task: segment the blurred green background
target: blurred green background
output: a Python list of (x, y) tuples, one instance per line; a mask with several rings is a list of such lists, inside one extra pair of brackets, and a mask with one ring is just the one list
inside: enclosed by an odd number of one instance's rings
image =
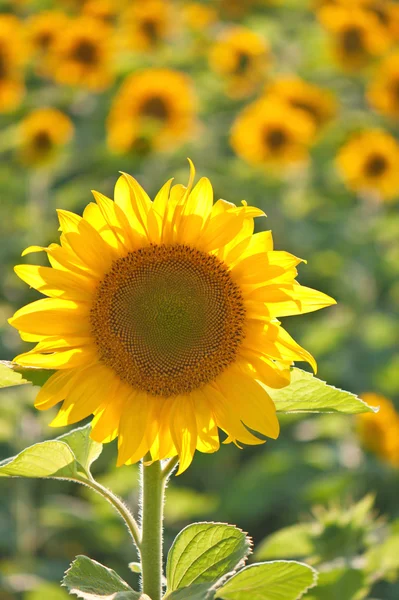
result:
[[(83, 2), (16, 1), (0, 3), (2, 14), (13, 14), (19, 19), (27, 48), (21, 71), (27, 89), (19, 101), (0, 114), (0, 357), (9, 361), (25, 346), (6, 320), (18, 308), (39, 296), (16, 278), (12, 266), (25, 261), (44, 261), (40, 254), (20, 259), (23, 248), (57, 241), (56, 207), (80, 213), (91, 198), (91, 188), (110, 196), (120, 170), (133, 174), (152, 197), (169, 177), (185, 184), (188, 176), (187, 155), (195, 162), (199, 176), (206, 175), (214, 185), (215, 195), (238, 204), (243, 199), (263, 209), (268, 217), (261, 226), (272, 228), (276, 246), (306, 259), (309, 264), (300, 266), (299, 282), (323, 291), (337, 299), (337, 305), (322, 312), (284, 319), (284, 326), (318, 361), (320, 379), (355, 393), (374, 392), (399, 402), (399, 205), (352, 192), (345, 187), (333, 160), (352, 131), (380, 127), (397, 138), (398, 123), (371, 110), (364, 93), (380, 59), (373, 57), (364, 68), (348, 73), (331, 56), (327, 33), (317, 18), (316, 3), (303, 0), (273, 2), (205, 2), (210, 22), (197, 28), (190, 19), (189, 2), (167, 2), (172, 27), (154, 47), (121, 49), (112, 62), (113, 83), (100, 90), (59, 83), (52, 76), (39, 74), (37, 57), (29, 44), (28, 18), (45, 10), (61, 10), (73, 20), (84, 9)], [(300, 546), (298, 557), (328, 566), (335, 583), (324, 591), (306, 597), (345, 600), (365, 598), (392, 600), (399, 597), (399, 584), (395, 584), (399, 550), (399, 470), (365, 451), (357, 435), (355, 418), (333, 415), (285, 417), (279, 440), (243, 450), (224, 445), (216, 455), (197, 454), (190, 469), (170, 483), (166, 507), (166, 547), (183, 526), (196, 519), (234, 522), (253, 536), (256, 545), (278, 529), (301, 523), (304, 530), (291, 532), (274, 547), (265, 545), (264, 557), (287, 556), (296, 540)], [(0, 498), (0, 600), (56, 600), (68, 597), (58, 583), (75, 554), (83, 553), (113, 568), (134, 584), (135, 575), (129, 572), (127, 562), (136, 560), (126, 529), (100, 497), (66, 482), (2, 480)], [(310, 160), (298, 166), (251, 166), (236, 156), (229, 142), (229, 130), (240, 111), (261, 94), (266, 83), (279, 74), (295, 74), (336, 94), (338, 113), (309, 148)], [(188, 74), (196, 97), (196, 123), (186, 141), (159, 152), (150, 145), (117, 154), (107, 146), (105, 125), (112, 101), (124, 78), (141, 69), (154, 67), (173, 69)], [(251, 91), (239, 97), (229, 95), (226, 80), (210, 67), (208, 59), (212, 47), (227, 28), (238, 24), (257, 33), (270, 47), (270, 65)], [(0, 459), (13, 455), (28, 445), (64, 432), (47, 427), (52, 415), (33, 410), (34, 388), (23, 387), (0, 392)], [(74, 137), (43, 165), (22, 159), (20, 124), (33, 109), (53, 106), (69, 116), (74, 126)], [(108, 445), (93, 470), (98, 479), (135, 506), (137, 498), (137, 472), (135, 467), (116, 468), (115, 443)], [(113, 6), (115, 14), (107, 22), (107, 38), (116, 32), (132, 2)], [(388, 536), (392, 563), (381, 565), (370, 551)], [(375, 495), (374, 508), (360, 506), (357, 517), (353, 505), (369, 493)], [(370, 570), (384, 578), (373, 585), (364, 569), (366, 555)], [(317, 543), (315, 547), (303, 542), (311, 528)]]

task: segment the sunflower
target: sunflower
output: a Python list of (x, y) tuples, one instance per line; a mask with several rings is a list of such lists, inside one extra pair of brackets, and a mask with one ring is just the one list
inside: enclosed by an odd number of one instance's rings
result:
[(319, 19), (332, 36), (333, 50), (336, 59), (343, 70), (352, 71), (367, 65), (371, 59), (382, 55), (390, 45), (390, 39), (377, 16), (369, 11), (356, 7), (336, 5), (338, 6), (327, 6), (319, 11)]
[(387, 200), (393, 199), (399, 195), (399, 145), (391, 135), (383, 131), (377, 130), (370, 130), (354, 135), (341, 149), (337, 158), (337, 164), (344, 180), (349, 188), (359, 192), (373, 193)]
[(144, 2), (133, 2), (125, 12), (123, 18), (124, 26), (123, 30), (126, 45), (132, 49), (142, 51), (148, 51), (156, 49), (163, 43), (167, 41), (173, 31), (173, 23), (172, 6), (168, 0), (147, 0)]
[(244, 27), (233, 27), (224, 33), (211, 49), (209, 56), (209, 62), (212, 69), (226, 79), (228, 94), (234, 97), (242, 97), (250, 94), (262, 83), (270, 63), (270, 52), (268, 44), (263, 37)]
[(98, 20), (93, 18), (83, 16), (71, 20), (61, 35), (56, 38), (51, 57), (51, 67), (53, 76), (59, 83), (82, 87), (94, 91), (101, 91), (111, 83), (113, 78), (111, 67), (112, 54), (109, 28)]
[(21, 31), (21, 23), (17, 18), (11, 15), (0, 15), (0, 112), (5, 112), (15, 109), (20, 103), (25, 92), (22, 68), (26, 54)]
[(65, 114), (58, 110), (53, 108), (43, 108), (32, 111), (20, 124), (20, 152), (23, 162), (31, 166), (40, 166), (45, 165), (52, 161), (57, 154), (57, 151), (71, 139), (73, 132), (73, 126), (71, 120)]
[(26, 21), (27, 36), (34, 51), (38, 53), (41, 56), (47, 54), (51, 49), (55, 40), (65, 28), (68, 22), (68, 18), (65, 13), (58, 11), (43, 11), (33, 15)]
[(185, 22), (191, 30), (200, 32), (214, 25), (217, 21), (217, 12), (215, 8), (198, 2), (191, 2), (182, 6), (182, 13)]
[(119, 12), (119, 8), (118, 3), (110, 0), (89, 0), (84, 3), (82, 10), (82, 14), (93, 18), (98, 20), (106, 25), (112, 25), (115, 21), (117, 17)]
[(337, 104), (335, 99), (331, 93), (313, 84), (309, 83), (297, 77), (290, 76), (279, 78), (266, 87), (266, 95), (273, 95), (286, 102), (292, 107), (301, 111), (311, 118), (318, 130), (334, 118), (337, 110)]
[(237, 118), (233, 125), (231, 135), (231, 143), (236, 153), (250, 164), (268, 166), (281, 166), (303, 162), (307, 158), (309, 145), (313, 139), (315, 130), (314, 124), (308, 115), (275, 98), (263, 98), (247, 106)]
[(289, 384), (292, 360), (305, 360), (315, 368), (314, 358), (298, 345), (281, 326), (276, 317), (310, 312), (332, 304), (334, 300), (320, 292), (301, 286), (295, 280), (299, 258), (283, 251), (274, 251), (270, 231), (253, 234), (254, 218), (264, 213), (244, 203), (240, 208), (222, 199), (213, 204), (211, 181), (204, 177), (193, 187), (194, 171), (192, 166), (187, 188), (168, 181), (152, 201), (133, 177), (123, 174), (115, 186), (115, 202), (95, 191), (96, 203), (89, 203), (82, 217), (60, 209), (61, 244), (28, 248), (24, 254), (44, 249), (53, 268), (23, 264), (15, 268), (19, 277), (49, 297), (29, 304), (16, 312), (9, 322), (20, 331), (22, 339), (38, 343), (32, 350), (16, 357), (16, 363), (56, 370), (37, 395), (35, 406), (43, 410), (64, 402), (52, 426), (66, 426), (93, 415), (91, 438), (105, 443), (118, 436), (118, 465), (134, 463), (150, 452), (152, 461), (179, 455), (181, 473), (191, 464), (195, 450), (212, 453), (219, 449), (219, 428), (227, 434), (227, 443), (263, 444), (255, 432), (275, 439), (280, 431), (274, 405), (264, 386), (280, 388)]
[(360, 439), (363, 445), (381, 459), (396, 467), (399, 467), (399, 415), (396, 411), (392, 402), (379, 394), (371, 393), (362, 394), (362, 399), (371, 406), (379, 407), (378, 413), (368, 413), (357, 416), (357, 431)]
[(394, 53), (386, 58), (379, 67), (376, 75), (369, 87), (367, 96), (370, 103), (376, 110), (387, 116), (395, 119), (399, 119), (399, 53)]
[(164, 69), (148, 69), (132, 75), (125, 80), (112, 105), (107, 123), (109, 146), (115, 151), (144, 153), (154, 148), (162, 150), (177, 146), (187, 139), (194, 129), (195, 123), (195, 102), (191, 82), (187, 76), (180, 72)]

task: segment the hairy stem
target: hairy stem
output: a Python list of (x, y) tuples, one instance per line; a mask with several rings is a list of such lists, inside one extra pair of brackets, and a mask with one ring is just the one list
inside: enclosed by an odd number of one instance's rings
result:
[(164, 495), (166, 484), (166, 479), (163, 475), (160, 461), (156, 461), (150, 465), (145, 466), (145, 458), (142, 465), (142, 534), (141, 547), (142, 587), (142, 592), (146, 594), (153, 600), (161, 600), (162, 596), (162, 554), (163, 532), (163, 515)]

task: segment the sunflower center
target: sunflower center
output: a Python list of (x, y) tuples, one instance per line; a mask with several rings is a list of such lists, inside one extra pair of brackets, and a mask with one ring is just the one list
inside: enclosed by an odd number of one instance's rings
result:
[(266, 131), (264, 135), (264, 140), (265, 144), (270, 150), (274, 152), (278, 152), (282, 150), (285, 145), (287, 141), (287, 137), (286, 133), (283, 128), (276, 127)]
[(364, 51), (364, 44), (362, 32), (359, 28), (355, 27), (350, 27), (343, 33), (342, 40), (342, 45), (345, 52), (349, 54), (355, 54)]
[(50, 31), (43, 31), (37, 35), (36, 40), (37, 45), (40, 49), (44, 51), (48, 49), (52, 42), (54, 36), (53, 35)]
[(368, 176), (373, 177), (378, 177), (382, 175), (387, 169), (388, 165), (386, 158), (383, 156), (378, 154), (374, 154), (376, 155), (371, 156), (369, 160), (367, 161), (366, 166), (366, 172)]
[(73, 59), (81, 63), (89, 65), (93, 65), (97, 63), (98, 59), (98, 55), (96, 46), (92, 42), (88, 40), (80, 40), (76, 46), (73, 52)]
[(245, 52), (241, 51), (237, 53), (236, 60), (236, 64), (234, 72), (237, 75), (245, 74), (248, 69), (250, 65), (250, 56)]
[(144, 103), (141, 108), (141, 113), (143, 116), (161, 121), (167, 120), (168, 114), (168, 110), (164, 100), (161, 97), (155, 96), (147, 99)]
[(7, 60), (4, 52), (0, 47), (0, 80), (2, 80), (6, 78), (8, 73), (7, 64)]
[(141, 29), (144, 35), (150, 42), (150, 43), (155, 45), (158, 41), (159, 37), (158, 29), (156, 21), (155, 21), (151, 19), (145, 19), (141, 24)]
[(36, 150), (42, 152), (46, 152), (51, 149), (52, 145), (53, 145), (51, 137), (48, 131), (42, 130), (37, 132), (34, 136), (32, 140), (32, 144)]
[(244, 335), (245, 310), (240, 289), (232, 279), (226, 266), (214, 256), (184, 245), (159, 245), (142, 248), (116, 260), (98, 288), (91, 311), (92, 332), (101, 360), (114, 370), (122, 380), (128, 383), (134, 388), (155, 395), (169, 396), (189, 393), (212, 381), (230, 364), (234, 362)]

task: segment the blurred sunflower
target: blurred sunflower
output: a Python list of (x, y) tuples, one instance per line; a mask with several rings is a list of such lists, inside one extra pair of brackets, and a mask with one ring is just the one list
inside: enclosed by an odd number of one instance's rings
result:
[(33, 111), (20, 123), (20, 145), (19, 149), (21, 158), (23, 162), (30, 166), (42, 166), (51, 163), (57, 155), (59, 149), (67, 143), (71, 138), (73, 134), (73, 126), (71, 121), (68, 116), (56, 109), (52, 108), (42, 108)]
[(195, 128), (195, 118), (196, 104), (190, 79), (182, 73), (166, 69), (148, 69), (132, 75), (125, 80), (121, 88), (114, 99), (107, 122), (108, 138), (109, 145), (114, 151), (121, 152), (132, 151), (138, 153), (146, 153), (152, 149), (164, 150), (176, 147), (190, 136)]
[(174, 21), (172, 13), (172, 6), (169, 0), (147, 0), (144, 2), (132, 2), (124, 12), (122, 21), (123, 23), (122, 35), (127, 47), (132, 49), (146, 52), (156, 49), (163, 43), (167, 41), (174, 29)]
[(196, 2), (190, 2), (182, 6), (182, 10), (183, 18), (188, 27), (192, 30), (200, 32), (216, 23), (218, 18), (216, 9), (211, 6)]
[(376, 110), (387, 116), (395, 119), (399, 119), (399, 53), (395, 53), (386, 58), (379, 67), (375, 77), (370, 83), (367, 96), (370, 103)]
[(85, 88), (94, 91), (100, 91), (109, 86), (113, 79), (113, 75), (111, 67), (112, 53), (112, 43), (109, 28), (98, 20), (83, 16), (71, 20), (61, 35), (56, 38), (51, 55), (51, 65), (52, 73), (57, 82)]
[(367, 65), (371, 59), (383, 55), (391, 43), (389, 37), (377, 16), (368, 11), (355, 7), (337, 5), (324, 7), (318, 13), (320, 21), (332, 36), (333, 50), (336, 59), (341, 68), (348, 71), (353, 71)]
[(26, 56), (26, 49), (23, 42), (21, 23), (17, 18), (11, 15), (0, 15), (0, 112), (5, 112), (15, 109), (20, 104), (25, 92), (25, 88), (23, 78), (22, 66)]
[(46, 54), (51, 48), (57, 36), (62, 32), (63, 32), (68, 22), (68, 18), (65, 13), (57, 11), (43, 11), (31, 16), (26, 22), (27, 36), (33, 48), (33, 50), (40, 54)]
[(230, 141), (236, 153), (250, 164), (269, 166), (283, 166), (302, 162), (307, 159), (309, 145), (314, 135), (315, 127), (308, 115), (275, 98), (263, 98), (247, 106), (238, 116), (233, 124)]
[(357, 431), (360, 439), (363, 445), (381, 459), (396, 467), (399, 467), (399, 415), (396, 411), (392, 402), (383, 396), (373, 393), (366, 393), (361, 396), (364, 401), (371, 406), (379, 407), (378, 413), (366, 413), (357, 416)]
[(387, 200), (391, 200), (399, 195), (399, 145), (391, 135), (380, 130), (369, 130), (353, 136), (341, 149), (337, 157), (337, 165), (347, 186), (354, 191), (376, 194)]
[(210, 67), (218, 74), (225, 78), (227, 83), (227, 93), (233, 97), (242, 97), (250, 94), (259, 87), (264, 79), (270, 64), (270, 49), (265, 39), (251, 30), (244, 27), (233, 27), (223, 33), (221, 37), (213, 46), (210, 51), (209, 58)]
[(337, 110), (337, 103), (331, 92), (309, 83), (297, 77), (291, 76), (279, 78), (266, 87), (266, 95), (275, 96), (283, 101), (287, 102), (290, 106), (303, 112), (312, 119), (317, 130), (321, 128), (335, 117)]
[(92, 18), (97, 19), (102, 22), (106, 25), (112, 25), (114, 24), (119, 13), (120, 9), (117, 2), (109, 0), (87, 0), (84, 4), (82, 8), (82, 14)]
[(118, 464), (134, 463), (150, 452), (152, 461), (179, 455), (180, 473), (190, 466), (195, 450), (212, 453), (219, 449), (218, 427), (227, 433), (229, 443), (263, 444), (255, 432), (275, 439), (280, 429), (273, 402), (262, 384), (280, 389), (289, 383), (292, 360), (308, 361), (315, 368), (315, 359), (295, 342), (281, 326), (276, 317), (313, 311), (334, 304), (334, 299), (296, 283), (296, 267), (302, 260), (286, 252), (273, 250), (271, 232), (254, 233), (254, 217), (263, 215), (261, 210), (246, 205), (239, 207), (220, 199), (213, 206), (213, 192), (209, 180), (203, 177), (193, 189), (194, 171), (192, 167), (188, 187), (166, 183), (152, 202), (136, 180), (125, 174), (116, 183), (115, 202), (94, 191), (97, 204), (88, 204), (82, 217), (60, 209), (61, 245), (51, 244), (48, 248), (30, 247), (24, 253), (45, 250), (53, 268), (29, 265), (15, 267), (21, 279), (50, 297), (21, 308), (9, 321), (26, 340), (37, 342), (36, 348), (15, 358), (16, 363), (57, 370), (40, 390), (35, 405), (43, 410), (65, 401), (52, 426), (65, 426), (94, 414), (91, 437), (105, 443), (119, 436)]

